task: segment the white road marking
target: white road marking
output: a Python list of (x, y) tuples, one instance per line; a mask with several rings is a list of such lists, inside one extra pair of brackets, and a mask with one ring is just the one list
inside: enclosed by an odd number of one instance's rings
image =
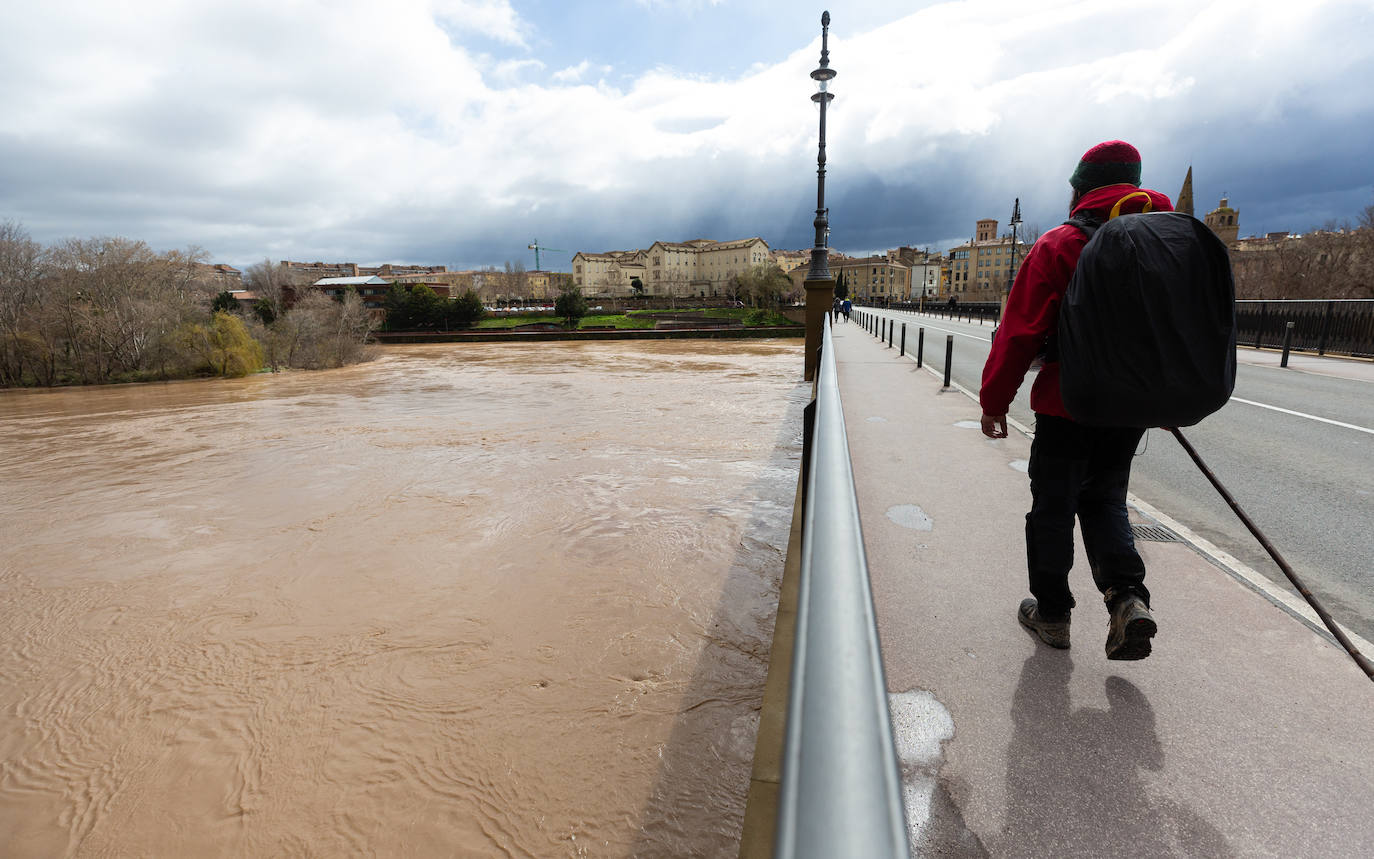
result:
[[(1127, 502), (1143, 514), (1173, 531), (1188, 545), (1239, 581), (1249, 586), (1280, 608), (1301, 621), (1335, 646), (1339, 647), (1318, 615), (1304, 599), (1292, 595), (1262, 574), (1191, 530), (1181, 523), (1132, 493), (1128, 493)], [(1374, 645), (1342, 624), (1336, 623), (1358, 650), (1367, 655), (1374, 654)]]
[[(1274, 604), (1335, 645), (1335, 640), (1312, 608), (1301, 598), (1292, 596), (1265, 576), (1196, 533), (1189, 528), (1133, 494), (1128, 492), (1127, 502), (1148, 517), (1178, 534), (1184, 543), (1208, 559), (1219, 568), (1261, 594)], [(1341, 630), (1363, 654), (1374, 654), (1374, 645), (1341, 623)], [(1008, 425), (1029, 438), (1034, 437), (1031, 428), (1008, 416)], [(979, 399), (975, 393), (952, 381), (952, 387), (976, 403)], [(926, 365), (926, 370), (938, 378), (942, 378), (944, 373)], [(1298, 413), (1293, 414), (1331, 423), (1337, 422)], [(1262, 404), (1241, 400), (1249, 404), (1286, 411)], [(1346, 424), (1341, 425), (1362, 431), (1371, 432), (1364, 428)], [(906, 356), (914, 362), (914, 356)]]
[(1370, 434), (1374, 434), (1374, 429), (1359, 426), (1301, 412), (1240, 398), (1232, 396), (1231, 400), (1237, 402), (1286, 414), (1329, 424)]
[[(923, 327), (931, 330), (935, 330), (978, 341), (984, 343), (991, 343), (991, 337), (982, 337), (957, 330), (940, 327), (921, 320), (918, 327)], [(877, 314), (878, 315), (897, 322), (904, 322), (909, 325), (917, 324), (910, 320), (904, 320), (898, 316), (889, 316), (883, 313)]]

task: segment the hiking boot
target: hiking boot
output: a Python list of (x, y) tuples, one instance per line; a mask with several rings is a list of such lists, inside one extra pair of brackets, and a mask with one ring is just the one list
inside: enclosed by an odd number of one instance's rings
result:
[(1111, 617), (1105, 649), (1108, 660), (1139, 660), (1150, 656), (1152, 648), (1151, 638), (1157, 633), (1157, 625), (1143, 599), (1133, 594), (1129, 594), (1114, 602), (1110, 607)]
[(1040, 615), (1036, 598), (1026, 598), (1020, 605), (1018, 611), (1018, 620), (1025, 627), (1035, 632), (1042, 641), (1052, 647), (1065, 650), (1070, 647), (1070, 620), (1067, 614), (1060, 620), (1048, 620)]

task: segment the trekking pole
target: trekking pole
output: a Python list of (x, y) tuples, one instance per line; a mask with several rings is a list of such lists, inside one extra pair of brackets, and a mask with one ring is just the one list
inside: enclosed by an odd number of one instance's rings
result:
[(1191, 458), (1247, 528), (1283, 571), (1285, 575), (1314, 610), (1327, 628), (1369, 678), (1374, 681), (1374, 664), (1357, 649), (1353, 645), (1323, 606), (1300, 579), (1274, 546), (1244, 512), (1239, 505), (1206, 465), (1178, 428), (1169, 428)]

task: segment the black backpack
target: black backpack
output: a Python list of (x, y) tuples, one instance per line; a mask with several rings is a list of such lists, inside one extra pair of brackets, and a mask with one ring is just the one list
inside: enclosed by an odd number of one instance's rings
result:
[(1066, 409), (1076, 422), (1094, 426), (1175, 427), (1191, 426), (1225, 405), (1234, 389), (1236, 336), (1233, 280), (1227, 248), (1207, 226), (1186, 213), (1148, 212), (1114, 217), (1103, 223), (1080, 215), (1064, 223), (1080, 228), (1088, 237), (1060, 308), (1055, 350), (1059, 361), (1061, 394)]

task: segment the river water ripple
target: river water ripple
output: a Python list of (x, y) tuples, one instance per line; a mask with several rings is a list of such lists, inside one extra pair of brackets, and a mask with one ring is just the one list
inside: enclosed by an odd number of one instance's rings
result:
[(378, 361), (332, 371), (139, 386), (0, 393), (0, 837), (6, 856), (101, 855), (513, 856), (731, 855), (736, 849), (800, 453), (801, 347), (797, 341), (669, 341), (641, 344), (436, 345), (386, 348)]

